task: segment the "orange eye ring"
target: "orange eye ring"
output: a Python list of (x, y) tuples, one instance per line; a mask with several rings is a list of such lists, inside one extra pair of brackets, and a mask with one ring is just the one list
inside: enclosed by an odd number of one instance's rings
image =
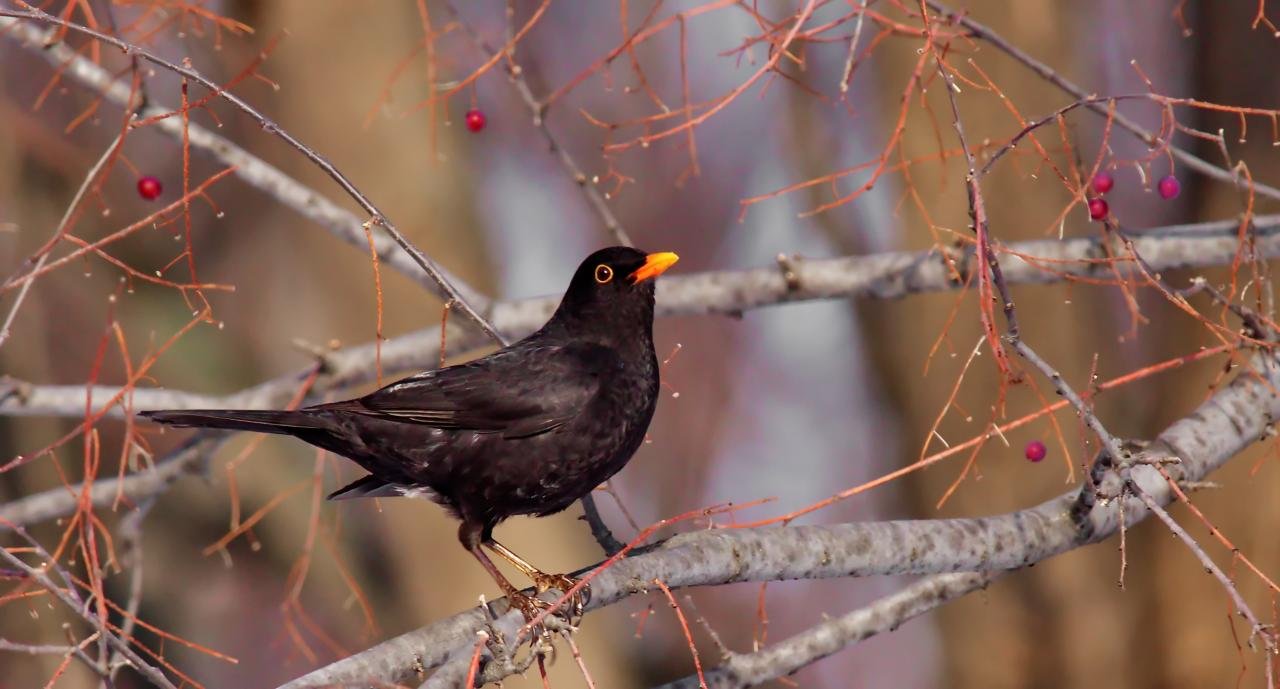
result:
[(605, 284), (610, 282), (614, 276), (614, 272), (612, 268), (606, 264), (601, 264), (596, 267), (594, 274), (595, 280), (600, 284)]

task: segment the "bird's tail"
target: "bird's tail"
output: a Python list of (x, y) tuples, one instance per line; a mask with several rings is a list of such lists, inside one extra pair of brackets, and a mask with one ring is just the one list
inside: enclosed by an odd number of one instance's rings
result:
[(301, 435), (325, 428), (323, 421), (303, 411), (224, 410), (159, 410), (138, 412), (140, 416), (162, 424), (183, 427), (196, 427), (248, 431), (289, 435)]

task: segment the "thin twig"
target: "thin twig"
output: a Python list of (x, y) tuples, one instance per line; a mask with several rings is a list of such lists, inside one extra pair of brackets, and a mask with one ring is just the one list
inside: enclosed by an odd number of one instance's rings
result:
[[(151, 495), (142, 500), (135, 509), (129, 512), (122, 518), (118, 531), (122, 542), (121, 561), (130, 571), (128, 596), (120, 629), (120, 637), (128, 644), (132, 639), (142, 601), (143, 583), (143, 533), (142, 524), (156, 502), (156, 495)], [(112, 678), (124, 664), (123, 659), (118, 651), (113, 651), (106, 665)]]
[(846, 94), (849, 89), (851, 78), (855, 64), (857, 53), (857, 48), (860, 41), (869, 0), (859, 0), (858, 13), (849, 46), (839, 86), (841, 92)]
[(656, 578), (652, 581), (662, 591), (675, 615), (683, 633), (693, 661), (700, 689), (708, 689), (703, 671), (699, 653), (696, 644), (693, 639), (687, 620), (679, 604), (668, 586), (660, 578)]
[(585, 661), (573, 637), (572, 633), (568, 631), (560, 633), (569, 646), (573, 657), (583, 677), (588, 689), (596, 689), (596, 685), (585, 663)]
[[(150, 103), (149, 91), (146, 85), (146, 76), (141, 70), (141, 64), (137, 55), (129, 54), (130, 71), (137, 79), (139, 97), (136, 108), (132, 108), (135, 113)], [(108, 29), (112, 35), (120, 35), (115, 15), (113, 0), (101, 0), (100, 5), (102, 6)]]
[(1261, 637), (1270, 665), (1270, 657), (1277, 655), (1277, 643), (1271, 631), (1271, 625), (1263, 624), (1251, 609), (1232, 581), (1184, 528), (1173, 519), (1171, 515), (1142, 488), (1131, 482), (1129, 488), (1166, 526), (1178, 538), (1189, 548), (1204, 568), (1218, 580), (1230, 597), (1238, 612), (1250, 625), (1250, 645), (1254, 636)]
[(595, 501), (593, 493), (589, 493), (581, 499), (584, 511), (584, 519), (589, 526), (591, 534), (608, 558), (623, 549), (624, 544), (616, 538), (603, 520)]
[(29, 644), (9, 641), (5, 639), (0, 639), (0, 651), (13, 652), (30, 655), (41, 655), (45, 654), (62, 655), (70, 652), (75, 646), (44, 644)]
[[(99, 175), (114, 156), (124, 140), (126, 130), (122, 130), (111, 142), (101, 156), (88, 171), (84, 179), (69, 203), (51, 238), (50, 242), (26, 274), (31, 275), (39, 273), (49, 259), (53, 252), (52, 242), (62, 235), (67, 229), (79, 206)], [(0, 347), (11, 335), (11, 327), (23, 302), (35, 280), (27, 280), (23, 284), (9, 310), (8, 314), (0, 328)]]

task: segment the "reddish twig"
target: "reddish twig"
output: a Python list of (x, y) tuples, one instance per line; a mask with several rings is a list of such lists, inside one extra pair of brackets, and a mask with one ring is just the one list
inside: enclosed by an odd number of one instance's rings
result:
[(680, 606), (668, 586), (660, 579), (654, 579), (653, 583), (661, 589), (674, 612), (680, 625), (691, 653), (699, 683), (700, 689), (707, 689), (707, 684), (705, 679), (699, 654), (691, 634), (687, 620)]

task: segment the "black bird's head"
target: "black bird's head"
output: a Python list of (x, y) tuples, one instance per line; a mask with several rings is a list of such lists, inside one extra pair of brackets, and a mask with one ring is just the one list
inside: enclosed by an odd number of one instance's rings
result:
[(651, 331), (654, 311), (654, 279), (677, 261), (679, 256), (671, 252), (647, 253), (632, 248), (619, 246), (599, 250), (588, 256), (578, 267), (556, 312), (550, 321), (581, 335), (592, 332), (634, 338), (637, 329), (642, 329), (646, 335)]

